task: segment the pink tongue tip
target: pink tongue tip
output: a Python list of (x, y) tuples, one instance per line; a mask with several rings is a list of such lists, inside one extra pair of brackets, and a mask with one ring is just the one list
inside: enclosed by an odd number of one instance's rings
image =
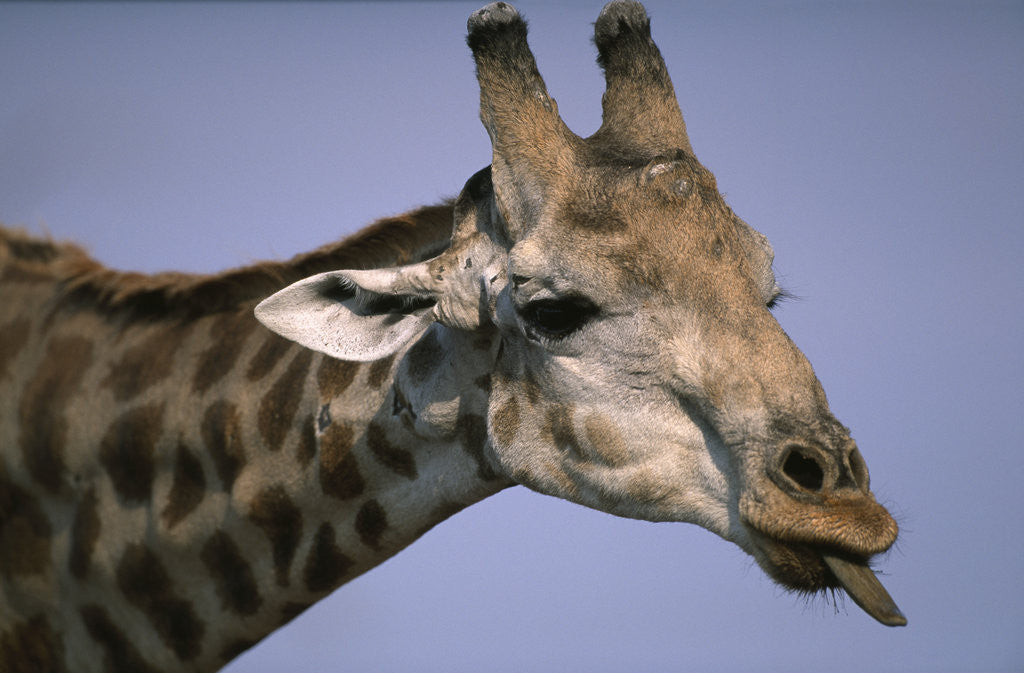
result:
[(872, 570), (866, 564), (853, 562), (836, 556), (823, 554), (824, 561), (856, 604), (877, 621), (888, 626), (906, 626), (907, 620)]

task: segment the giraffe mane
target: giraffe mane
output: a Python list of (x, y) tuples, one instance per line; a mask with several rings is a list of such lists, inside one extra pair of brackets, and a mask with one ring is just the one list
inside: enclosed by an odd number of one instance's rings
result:
[(259, 300), (289, 284), (308, 276), (328, 270), (366, 268), (404, 264), (423, 260), (438, 254), (449, 246), (453, 216), (452, 200), (439, 205), (423, 207), (395, 216), (380, 219), (348, 237), (284, 261), (264, 261), (212, 274), (164, 272), (150, 274), (109, 269), (76, 244), (35, 237), (24, 232), (0, 227), (0, 275), (14, 274), (59, 283), (63, 297), (99, 310), (128, 313), (148, 317), (210, 314)]

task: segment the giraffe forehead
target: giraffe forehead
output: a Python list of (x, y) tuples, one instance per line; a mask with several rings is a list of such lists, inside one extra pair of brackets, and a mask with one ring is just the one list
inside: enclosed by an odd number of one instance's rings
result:
[[(681, 150), (673, 150), (660, 155), (611, 156), (599, 151), (584, 156), (569, 170), (556, 174), (544, 174), (538, 177), (548, 184), (547, 204), (553, 204), (558, 211), (573, 210), (580, 213), (593, 213), (594, 217), (580, 225), (591, 228), (615, 228), (629, 225), (628, 211), (658, 205), (678, 209), (694, 195), (706, 198), (711, 195), (718, 196), (717, 183), (712, 173), (702, 166), (693, 155)], [(609, 222), (604, 219), (618, 214), (618, 219)]]
[(632, 252), (646, 255), (671, 257), (680, 254), (683, 249), (698, 246), (730, 229), (733, 216), (719, 191), (714, 176), (690, 154), (677, 151), (663, 156), (594, 161), (577, 167), (564, 175), (546, 176), (550, 182), (545, 206), (531, 229), (534, 234), (544, 237), (548, 243), (577, 243), (601, 250), (636, 248)]
[(512, 274), (544, 279), (544, 284), (556, 290), (581, 292), (598, 301), (625, 297), (642, 299), (653, 294), (684, 294), (698, 281), (703, 284), (736, 283), (736, 276), (749, 274), (731, 212), (719, 195), (698, 187), (684, 199), (665, 199), (655, 195), (629, 201), (614, 198), (614, 193), (590, 200), (582, 199), (566, 203), (546, 218), (527, 240), (516, 246), (511, 257)]

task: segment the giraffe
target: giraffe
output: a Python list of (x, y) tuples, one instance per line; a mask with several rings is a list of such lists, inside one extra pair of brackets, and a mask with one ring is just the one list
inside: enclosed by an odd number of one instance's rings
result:
[(460, 509), (516, 484), (617, 515), (647, 520), (693, 522), (740, 546), (782, 587), (808, 593), (842, 586), (869, 615), (889, 626), (907, 622), (867, 564), (896, 541), (897, 525), (870, 492), (867, 468), (847, 429), (833, 417), (813, 369), (769, 312), (778, 295), (770, 243), (727, 207), (710, 172), (695, 159), (676, 98), (641, 4), (619, 0), (605, 6), (594, 25), (598, 59), (606, 78), (602, 126), (588, 138), (577, 137), (562, 122), (527, 46), (525, 22), (511, 6), (496, 2), (470, 15), (468, 36), (480, 87), (480, 117), (492, 141), (492, 164), (469, 178), (457, 199), (376, 222), (352, 237), (282, 263), (264, 263), (209, 276), (122, 273), (105, 268), (76, 246), (0, 231), (0, 671), (114, 671), (215, 670), (337, 587), (387, 559)]

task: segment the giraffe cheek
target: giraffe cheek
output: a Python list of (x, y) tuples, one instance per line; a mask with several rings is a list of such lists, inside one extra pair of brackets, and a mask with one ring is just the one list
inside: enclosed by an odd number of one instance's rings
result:
[(509, 396), (504, 403), (496, 407), (490, 417), (490, 425), (495, 444), (502, 449), (510, 446), (514, 440), (520, 424), (520, 408), (518, 400), (515, 396)]
[(583, 445), (588, 449), (587, 453), (602, 464), (612, 467), (622, 466), (629, 462), (632, 454), (617, 426), (611, 418), (603, 414), (595, 412), (588, 415), (584, 421), (584, 434), (586, 441)]
[(489, 442), (492, 448), (494, 455), (502, 470), (518, 483), (525, 484), (530, 481), (529, 470), (532, 452), (528, 447), (533, 438), (527, 438), (528, 430), (522, 423), (522, 416), (525, 410), (519, 396), (503, 387), (492, 393), (488, 413), (487, 425)]
[(552, 488), (546, 483), (551, 480), (539, 478), (537, 454), (537, 439), (527, 426), (522, 423), (523, 409), (519, 398), (514, 391), (503, 388), (493, 393), (488, 414), (488, 431), (491, 445), (495, 456), (502, 470), (516, 482), (534, 490), (550, 493)]

